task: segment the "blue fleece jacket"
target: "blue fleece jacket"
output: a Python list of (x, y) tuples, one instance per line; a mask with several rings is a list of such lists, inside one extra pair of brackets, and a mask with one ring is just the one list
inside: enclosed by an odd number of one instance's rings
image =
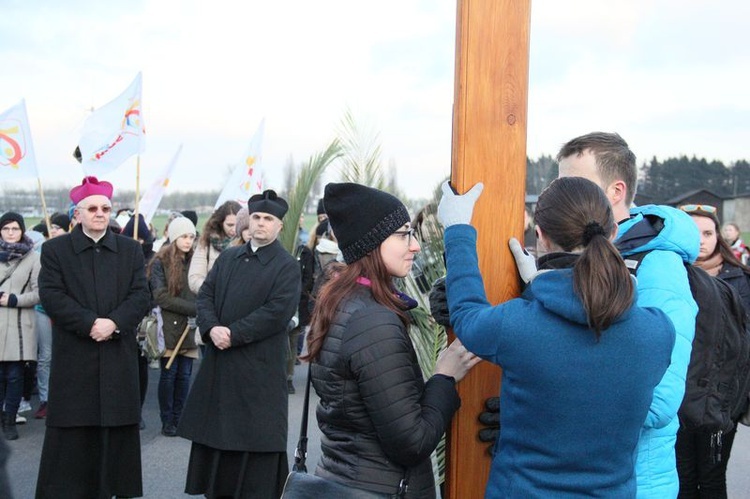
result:
[(689, 215), (675, 208), (653, 205), (647, 205), (631, 210), (631, 219), (619, 225), (617, 245), (624, 257), (635, 253), (650, 251), (637, 270), (638, 305), (644, 307), (654, 307), (663, 311), (673, 322), (677, 336), (671, 358), (670, 366), (654, 392), (654, 399), (640, 436), (636, 469), (638, 491), (637, 498), (667, 499), (677, 497), (679, 490), (679, 480), (676, 469), (675, 450), (676, 435), (679, 428), (677, 413), (684, 395), (686, 378), (695, 330), (696, 304), (692, 297), (684, 265), (695, 260), (699, 252), (700, 236), (697, 227)]
[(477, 262), (475, 229), (468, 225), (454, 225), (445, 230), (445, 243), (447, 262), (447, 295), (454, 331), (469, 350), (503, 368), (501, 398), (501, 431), (486, 491), (486, 498), (611, 497), (634, 497), (636, 488), (634, 468), (639, 433), (650, 405), (654, 388), (667, 368), (675, 337), (674, 329), (668, 318), (660, 310), (631, 307), (597, 339), (588, 326), (584, 308), (573, 289), (572, 269), (553, 270), (539, 274), (521, 297), (496, 306), (488, 304)]

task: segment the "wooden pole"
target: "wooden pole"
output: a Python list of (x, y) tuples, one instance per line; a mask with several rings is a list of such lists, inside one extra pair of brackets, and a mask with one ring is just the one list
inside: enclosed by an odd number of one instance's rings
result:
[[(134, 229), (133, 238), (138, 241), (139, 214), (139, 210), (138, 208), (140, 195), (139, 191), (140, 181), (140, 154), (137, 155), (136, 170), (136, 182), (135, 193), (134, 220)], [(143, 237), (145, 238), (145, 234)]]
[(185, 328), (179, 339), (177, 344), (172, 352), (168, 361), (165, 367), (167, 371), (170, 369), (172, 364), (178, 353), (188, 333), (191, 329), (189, 323)]
[[(451, 182), (458, 192), (463, 194), (480, 180), (486, 186), (474, 210), (473, 223), (478, 229), (478, 250), (481, 272), (484, 277), (487, 295), (490, 303), (498, 303), (517, 296), (519, 292), (519, 281), (513, 259), (508, 249), (508, 239), (513, 236), (522, 238), (524, 217), (530, 12), (530, 0), (458, 0)], [(458, 385), (463, 404), (453, 421), (448, 442), (448, 465), (446, 490), (448, 499), (483, 498), (490, 467), (490, 459), (486, 444), (479, 441), (477, 434), (481, 427), (477, 419), (487, 398), (499, 395), (500, 369), (487, 363), (481, 363)]]
[[(40, 195), (45, 224), (47, 228), (48, 239), (51, 233), (51, 223), (46, 204), (45, 196), (44, 195), (40, 177), (37, 177), (38, 190)], [(69, 227), (64, 229), (68, 232)]]

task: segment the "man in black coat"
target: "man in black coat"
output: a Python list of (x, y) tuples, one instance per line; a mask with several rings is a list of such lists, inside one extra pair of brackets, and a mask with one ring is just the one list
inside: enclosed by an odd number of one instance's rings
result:
[(71, 189), (70, 198), (76, 206), (74, 215), (78, 223), (71, 233), (50, 240), (42, 246), (39, 291), (41, 302), (53, 323), (53, 343), (47, 419), (36, 494), (37, 498), (64, 498), (141, 497), (142, 488), (139, 427), (140, 411), (138, 375), (138, 348), (135, 335), (136, 326), (148, 310), (150, 296), (145, 275), (143, 254), (137, 241), (115, 234), (108, 228), (111, 211), (112, 185), (87, 176), (81, 185)]
[(200, 289), (196, 302), (198, 326), (207, 349), (190, 393), (178, 427), (178, 435), (192, 441), (185, 492), (189, 494), (204, 494), (208, 497), (261, 498), (279, 498), (288, 470), (287, 445), (288, 403), (286, 368), (288, 341), (287, 326), (299, 303), (301, 277), (298, 263), (277, 240), (288, 204), (271, 189), (250, 198), (249, 204), (251, 239), (246, 245), (228, 248), (222, 252)]

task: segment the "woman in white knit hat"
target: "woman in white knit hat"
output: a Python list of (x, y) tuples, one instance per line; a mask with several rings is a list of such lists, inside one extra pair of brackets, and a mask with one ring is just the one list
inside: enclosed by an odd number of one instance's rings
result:
[[(149, 283), (155, 303), (160, 306), (163, 320), (163, 329), (166, 351), (160, 360), (161, 370), (158, 391), (158, 396), (163, 435), (171, 437), (176, 436), (176, 430), (188, 393), (194, 358), (198, 358), (198, 349), (194, 340), (195, 317), (196, 313), (195, 295), (188, 286), (188, 271), (193, 253), (196, 230), (189, 218), (179, 217), (171, 221), (168, 228), (169, 245), (162, 247), (150, 264), (148, 270)], [(188, 330), (176, 354), (178, 343), (186, 330)], [(167, 362), (174, 355), (173, 364), (167, 369)]]

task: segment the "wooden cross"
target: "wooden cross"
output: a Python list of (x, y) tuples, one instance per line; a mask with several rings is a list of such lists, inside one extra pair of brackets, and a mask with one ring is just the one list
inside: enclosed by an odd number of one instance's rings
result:
[[(484, 190), (474, 210), (473, 223), (478, 229), (478, 250), (481, 272), (484, 278), (488, 300), (494, 304), (518, 296), (519, 284), (515, 264), (508, 248), (508, 239), (514, 235), (522, 241), (524, 217), (530, 14), (530, 0), (458, 0), (451, 182), (459, 193), (464, 193), (479, 181), (484, 183)], [(463, 405), (453, 420), (448, 443), (448, 469), (446, 477), (447, 499), (483, 498), (490, 467), (487, 444), (479, 441), (477, 435), (481, 427), (477, 419), (487, 398), (498, 395), (501, 370), (487, 363), (481, 363), (458, 385)]]

